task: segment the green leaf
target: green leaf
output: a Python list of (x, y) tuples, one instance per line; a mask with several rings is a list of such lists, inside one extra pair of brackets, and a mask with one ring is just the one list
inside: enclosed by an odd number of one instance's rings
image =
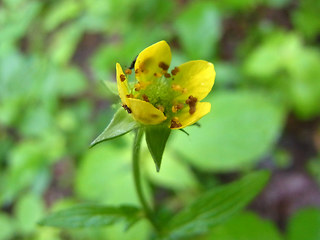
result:
[(216, 227), (211, 231), (207, 240), (235, 240), (233, 239), (240, 240), (279, 240), (283, 239), (281, 235), (274, 224), (270, 221), (266, 220), (260, 218), (257, 214), (249, 212), (244, 212), (233, 217), (224, 224)]
[(115, 138), (123, 135), (138, 127), (138, 125), (136, 121), (122, 108), (120, 108), (115, 114), (109, 125), (107, 127), (91, 144), (90, 147), (92, 147), (97, 144), (101, 142)]
[[(264, 88), (272, 88), (269, 90), (277, 92), (298, 117), (302, 119), (309, 119), (318, 115), (320, 111), (319, 107), (320, 95), (320, 83), (318, 79), (320, 72), (319, 66), (320, 62), (320, 54), (313, 47), (305, 46), (300, 35), (294, 33), (280, 32), (274, 32), (265, 38), (264, 42), (261, 44), (248, 56), (244, 66), (244, 72), (252, 76), (254, 80), (262, 84)], [(274, 52), (280, 53), (275, 55)]]
[(83, 33), (83, 29), (81, 25), (71, 24), (66, 26), (65, 26), (55, 33), (53, 37), (52, 42), (48, 48), (49, 50), (50, 59), (52, 59), (54, 63), (65, 65), (68, 63), (74, 54)]
[[(252, 53), (247, 56), (244, 66), (244, 71), (250, 76), (254, 77), (258, 81), (269, 81), (268, 77), (269, 78), (275, 74), (281, 71), (281, 69), (285, 63), (291, 61), (289, 60), (296, 56), (298, 41), (295, 35), (291, 34), (286, 34), (275, 32), (268, 37), (264, 42), (254, 49)], [(274, 54), (274, 52), (278, 52), (280, 54)], [(271, 80), (278, 81), (278, 79), (273, 79)]]
[(309, 0), (303, 0), (299, 5), (292, 13), (291, 15), (292, 21), (295, 27), (295, 30), (299, 30), (302, 33), (308, 38), (314, 39), (315, 38), (319, 35), (320, 29), (319, 13), (320, 9), (320, 3), (319, 1)]
[(167, 141), (171, 131), (171, 129), (167, 127), (162, 127), (156, 126), (158, 127), (147, 127), (146, 130), (146, 140), (148, 147), (156, 166), (156, 170), (159, 171), (160, 169), (162, 157), (165, 147)]
[(1, 225), (0, 238), (1, 240), (12, 239), (13, 239), (15, 234), (17, 233), (16, 224), (16, 223), (13, 218), (12, 218), (8, 215), (0, 211), (0, 227)]
[[(132, 154), (132, 149), (127, 147), (131, 139), (130, 136), (124, 136), (97, 146), (86, 153), (81, 160), (76, 173), (74, 189), (77, 196), (88, 202), (99, 202), (108, 205), (140, 205), (139, 199), (135, 191), (135, 186), (132, 177), (132, 162), (131, 158)], [(143, 177), (141, 178), (143, 190), (147, 200), (151, 205), (151, 190)]]
[(128, 206), (112, 207), (108, 206), (86, 205), (82, 205), (57, 212), (50, 215), (38, 223), (42, 225), (57, 227), (62, 228), (74, 228), (95, 227), (99, 227), (111, 225), (115, 223), (123, 220), (128, 228), (138, 221), (142, 216), (140, 209), (132, 206)]
[(254, 9), (260, 2), (261, 4), (261, 0), (240, 0), (242, 1), (234, 0), (226, 0), (222, 1), (218, 1), (214, 3), (223, 11), (228, 11), (228, 13), (229, 15), (231, 10), (231, 12), (240, 11), (248, 11), (248, 9)]
[(44, 210), (45, 208), (43, 200), (40, 196), (32, 194), (28, 194), (20, 198), (16, 205), (14, 210), (16, 219), (17, 219), (17, 226), (19, 229), (18, 231), (26, 235), (32, 233), (35, 229), (36, 224), (44, 215)]
[(177, 19), (175, 23), (175, 28), (178, 33), (179, 39), (184, 49), (188, 54), (190, 58), (194, 59), (201, 58), (210, 58), (216, 47), (216, 45), (220, 38), (221, 34), (221, 17), (214, 4), (206, 2), (197, 2), (188, 5), (188, 6)]
[(44, 19), (44, 27), (47, 32), (51, 31), (58, 27), (60, 25), (67, 22), (67, 21), (76, 17), (81, 13), (81, 10), (82, 6), (76, 2), (71, 0), (67, 1), (58, 2), (53, 6), (51, 7), (49, 12), (46, 15)]
[[(24, 3), (19, 4), (19, 3), (10, 10), (4, 6), (1, 6), (0, 23), (1, 30), (0, 41), (0, 52), (10, 49), (10, 45), (22, 37), (26, 35), (28, 30), (32, 24), (32, 23), (42, 9), (41, 6), (43, 3), (36, 1), (28, 1), (28, 4), (25, 0)], [(14, 12), (14, 14), (11, 13)]]
[(269, 178), (269, 173), (266, 171), (260, 171), (247, 175), (240, 180), (224, 186), (219, 187), (205, 193), (201, 196), (193, 203), (184, 209), (182, 211), (172, 218), (167, 227), (170, 236), (174, 239), (184, 238), (186, 236), (190, 237), (191, 236), (206, 233), (212, 227), (222, 223), (232, 215), (246, 206), (261, 190), (267, 182)]
[(58, 69), (57, 74), (56, 72), (57, 76), (53, 76), (57, 78), (57, 89), (62, 96), (70, 97), (71, 96), (79, 95), (83, 92), (88, 89), (88, 84), (86, 79), (84, 75), (81, 71), (81, 70), (75, 67), (70, 67), (62, 70)]
[(304, 209), (298, 212), (290, 219), (288, 229), (288, 240), (316, 240), (320, 239), (320, 210), (315, 208), (311, 208), (307, 209)]
[(208, 99), (212, 104), (212, 111), (202, 119), (200, 120), (201, 128), (189, 127), (187, 130), (191, 137), (189, 137), (182, 133), (174, 135), (175, 138), (171, 144), (185, 159), (198, 168), (205, 171), (211, 170), (218, 171), (227, 171), (246, 168), (250, 167), (258, 161), (272, 148), (278, 137), (283, 125), (284, 111), (280, 104), (276, 104), (269, 95), (251, 91), (221, 91)]

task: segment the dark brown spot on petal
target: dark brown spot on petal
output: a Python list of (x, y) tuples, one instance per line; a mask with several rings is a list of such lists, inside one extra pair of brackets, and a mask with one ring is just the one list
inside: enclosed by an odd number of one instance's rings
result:
[(129, 94), (125, 96), (128, 98), (134, 98), (133, 94)]
[(184, 104), (180, 103), (177, 104), (172, 106), (172, 112), (175, 113), (180, 110), (184, 107)]
[(139, 82), (134, 85), (135, 89), (135, 91), (140, 91), (141, 89), (141, 84)]
[(176, 106), (177, 110), (179, 110), (183, 108), (185, 106), (181, 103), (178, 103)]
[(132, 72), (132, 70), (130, 69), (126, 69), (125, 72), (125, 74), (129, 74), (129, 76)]
[(196, 110), (196, 108), (197, 98), (196, 98), (191, 95), (190, 95), (188, 99), (187, 99), (185, 103), (189, 105), (189, 112), (190, 114), (194, 114)]
[(175, 67), (171, 72), (172, 75), (176, 75), (179, 71), (179, 68), (177, 67)]
[(124, 74), (120, 74), (120, 78), (121, 82), (123, 82), (127, 79), (126, 78)]
[(150, 117), (154, 118), (158, 118), (158, 115), (156, 114), (151, 114)]
[(196, 98), (191, 95), (190, 95), (186, 101), (186, 104), (191, 105), (189, 104), (193, 104), (197, 102), (197, 98)]
[(196, 109), (196, 107), (194, 106), (190, 106), (189, 113), (190, 115), (191, 113), (191, 115), (195, 113)]
[(149, 102), (150, 102), (148, 96), (145, 94), (143, 94), (142, 97), (144, 101)]
[(178, 128), (182, 126), (182, 125), (179, 121), (177, 117), (173, 117), (175, 118), (172, 118), (170, 128)]
[(159, 78), (163, 75), (161, 73), (154, 73), (154, 76)]
[(169, 67), (166, 63), (162, 62), (160, 62), (158, 66), (165, 71), (167, 71)]
[(164, 108), (162, 105), (157, 105), (157, 109), (158, 109), (162, 112), (164, 112), (165, 109)]
[(165, 78), (170, 78), (172, 76), (168, 73), (166, 73), (164, 74)]

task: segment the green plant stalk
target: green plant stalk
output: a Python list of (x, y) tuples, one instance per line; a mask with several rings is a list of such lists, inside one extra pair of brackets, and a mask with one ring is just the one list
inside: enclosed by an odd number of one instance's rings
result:
[(134, 180), (135, 186), (139, 200), (144, 210), (146, 216), (150, 221), (153, 226), (157, 232), (158, 233), (160, 233), (160, 229), (156, 221), (155, 220), (153, 212), (151, 208), (149, 207), (145, 198), (142, 191), (141, 181), (139, 163), (140, 157), (140, 153), (141, 141), (143, 136), (144, 130), (141, 126), (135, 131), (135, 136), (133, 148), (133, 170)]

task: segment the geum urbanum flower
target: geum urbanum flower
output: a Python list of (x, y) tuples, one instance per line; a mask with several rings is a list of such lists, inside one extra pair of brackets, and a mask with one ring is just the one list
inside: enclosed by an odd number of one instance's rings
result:
[[(122, 104), (122, 109), (118, 110), (110, 124), (104, 131), (91, 145), (122, 135), (136, 128), (144, 128), (148, 147), (156, 164), (157, 170), (159, 170), (163, 151), (167, 140), (172, 129), (181, 129), (195, 123), (206, 114), (210, 112), (211, 104), (207, 102), (201, 102), (208, 94), (211, 90), (214, 83), (216, 73), (213, 64), (202, 60), (189, 61), (177, 67), (172, 68), (169, 72), (169, 68), (171, 61), (171, 51), (169, 45), (164, 41), (160, 41), (143, 50), (137, 57), (134, 66), (134, 71), (127, 69), (124, 71), (119, 63), (116, 64), (116, 74), (118, 91)], [(132, 82), (132, 75), (136, 75)]]

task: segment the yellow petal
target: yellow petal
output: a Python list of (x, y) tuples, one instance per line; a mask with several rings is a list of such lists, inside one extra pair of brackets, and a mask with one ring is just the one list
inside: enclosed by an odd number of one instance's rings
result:
[(160, 41), (148, 47), (141, 52), (138, 56), (135, 64), (136, 78), (141, 82), (150, 81), (160, 76), (164, 73), (163, 68), (169, 67), (171, 62), (171, 51), (169, 46), (166, 41)]
[(198, 102), (196, 106), (196, 111), (192, 114), (189, 113), (189, 109), (188, 108), (184, 108), (181, 112), (176, 115), (176, 116), (178, 119), (179, 123), (181, 123), (181, 126), (176, 128), (171, 128), (174, 129), (180, 129), (193, 124), (199, 120), (204, 116), (209, 113), (211, 108), (211, 104), (208, 102)]
[(197, 98), (199, 102), (208, 95), (211, 90), (214, 83), (216, 74), (214, 68), (213, 64), (206, 61), (200, 60), (190, 61), (179, 66), (176, 74), (172, 76), (173, 80), (172, 81), (173, 86), (179, 86), (177, 91), (181, 91), (181, 95), (180, 95), (175, 99), (184, 101), (191, 95)]
[[(124, 73), (120, 64), (118, 62), (116, 65), (116, 74), (117, 82), (118, 92), (121, 99), (122, 103), (128, 105), (126, 94), (127, 95), (129, 94), (128, 90), (128, 86), (127, 79)], [(123, 82), (121, 79), (121, 75), (123, 79), (123, 75), (125, 78), (125, 79)]]
[(133, 113), (131, 113), (135, 120), (136, 120), (146, 125), (155, 125), (160, 123), (166, 120), (167, 119), (162, 112), (149, 103), (141, 100), (132, 98), (127, 98), (128, 103), (128, 107), (129, 105), (132, 112)]

